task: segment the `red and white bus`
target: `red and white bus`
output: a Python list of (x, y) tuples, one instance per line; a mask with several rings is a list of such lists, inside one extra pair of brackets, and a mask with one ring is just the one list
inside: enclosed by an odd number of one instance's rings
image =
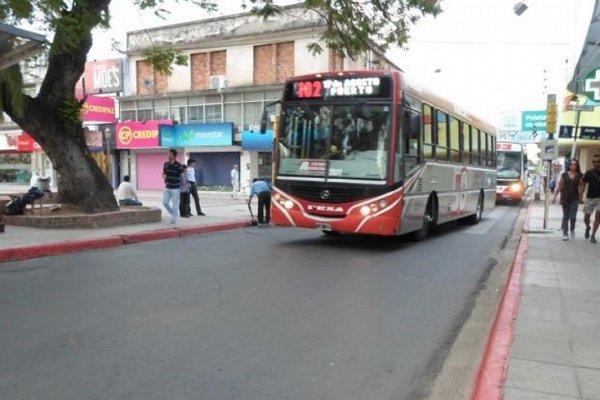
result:
[(433, 225), (463, 218), (473, 223), (479, 223), (483, 210), (494, 208), (496, 175), (495, 154), (495, 128), (457, 106), (409, 82), (400, 71), (344, 71), (297, 76), (286, 81), (282, 100), (271, 105), (265, 110), (262, 129), (266, 128), (268, 114), (272, 114), (274, 104), (280, 105), (275, 131), (272, 220), (276, 225), (318, 229), (327, 234), (350, 233), (392, 236), (412, 233), (416, 239), (423, 239)]
[(499, 201), (506, 200), (511, 201), (516, 203), (521, 202), (525, 195), (527, 174), (527, 159), (525, 149), (523, 143), (509, 142), (498, 142), (496, 147), (497, 151), (497, 174), (496, 199)]

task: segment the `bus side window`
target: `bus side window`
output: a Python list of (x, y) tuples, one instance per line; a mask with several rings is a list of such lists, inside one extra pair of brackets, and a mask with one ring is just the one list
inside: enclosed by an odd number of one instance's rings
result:
[(422, 154), (424, 159), (432, 159), (435, 157), (434, 146), (433, 130), (432, 125), (433, 120), (432, 115), (432, 107), (425, 105), (423, 107), (423, 138), (422, 142), (423, 142)]
[(403, 122), (402, 133), (404, 141), (404, 161), (405, 165), (404, 169), (406, 175), (419, 161), (420, 149), (419, 150), (421, 130), (421, 116), (416, 110), (404, 109), (403, 114)]

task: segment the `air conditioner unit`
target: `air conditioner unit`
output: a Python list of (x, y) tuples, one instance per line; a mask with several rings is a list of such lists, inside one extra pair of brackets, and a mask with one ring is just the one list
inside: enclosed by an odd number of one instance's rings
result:
[(210, 76), (210, 81), (209, 85), (210, 89), (222, 89), (227, 87), (228, 85), (228, 81), (226, 76), (224, 75), (212, 75), (214, 76)]

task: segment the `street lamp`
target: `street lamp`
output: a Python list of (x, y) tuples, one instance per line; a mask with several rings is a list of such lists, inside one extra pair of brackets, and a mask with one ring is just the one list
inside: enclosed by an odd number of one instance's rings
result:
[(525, 3), (521, 2), (516, 2), (513, 8), (513, 9), (516, 15), (519, 16), (523, 14), (528, 8), (528, 7)]

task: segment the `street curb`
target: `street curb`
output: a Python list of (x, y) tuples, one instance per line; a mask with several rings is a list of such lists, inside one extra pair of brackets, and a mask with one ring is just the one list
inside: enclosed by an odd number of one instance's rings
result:
[(252, 226), (248, 221), (233, 221), (229, 222), (192, 227), (169, 228), (138, 232), (126, 234), (106, 236), (99, 238), (66, 241), (37, 245), (0, 249), (0, 262), (13, 261), (19, 261), (37, 258), (97, 249), (113, 247), (150, 241), (190, 236), (192, 235), (222, 231)]
[(524, 264), (528, 243), (529, 221), (533, 203), (529, 202), (524, 223), (508, 278), (487, 344), (476, 377), (476, 383), (470, 400), (502, 400), (503, 386), (507, 376), (508, 366), (514, 335), (514, 325), (519, 309), (521, 294), (521, 278), (523, 274)]

